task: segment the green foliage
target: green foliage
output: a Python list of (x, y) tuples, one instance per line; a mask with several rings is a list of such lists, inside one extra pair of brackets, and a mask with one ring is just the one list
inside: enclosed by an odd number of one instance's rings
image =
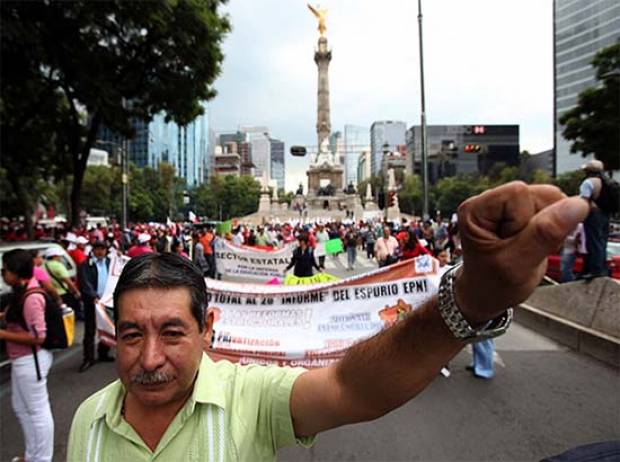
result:
[(401, 211), (408, 214), (414, 214), (416, 211), (421, 214), (422, 206), (422, 179), (417, 175), (405, 175), (401, 188), (398, 193), (399, 205)]
[(541, 169), (534, 170), (530, 183), (535, 184), (549, 184), (553, 183), (551, 175), (546, 171)]
[(199, 187), (195, 191), (195, 214), (202, 216), (207, 216), (212, 219), (225, 220), (250, 214), (257, 211), (261, 188), (260, 183), (252, 177), (248, 176), (235, 177), (233, 176), (214, 176), (209, 184), (205, 184)]
[(571, 147), (571, 152), (581, 152), (584, 157), (592, 154), (604, 163), (606, 170), (615, 170), (620, 168), (620, 138), (619, 134), (620, 120), (620, 76), (617, 71), (620, 67), (620, 42), (598, 52), (591, 64), (596, 70), (596, 78), (602, 84), (596, 87), (588, 88), (579, 94), (577, 106), (563, 114), (559, 121), (564, 127), (563, 136), (569, 140), (573, 140)]
[[(87, 159), (101, 123), (126, 136), (133, 135), (130, 123), (132, 117), (148, 120), (161, 111), (181, 125), (189, 123), (203, 111), (200, 103), (216, 95), (212, 85), (220, 71), (223, 58), (221, 48), (222, 40), (230, 28), (228, 18), (217, 11), (223, 0), (175, 0), (127, 1), (119, 0), (100, 2), (85, 0), (66, 2), (33, 0), (26, 2), (0, 2), (2, 21), (2, 61), (12, 65), (2, 66), (2, 130), (20, 143), (3, 146), (3, 157), (8, 156), (7, 171), (19, 170), (12, 165), (30, 157), (35, 167), (43, 165), (46, 153), (53, 153), (65, 160), (59, 163), (62, 172), (73, 174), (71, 189), (71, 221), (77, 220)], [(25, 178), (37, 173), (29, 163), (19, 171)], [(27, 186), (25, 194), (17, 193), (17, 197), (28, 196)], [(17, 130), (9, 132), (7, 126)]]
[(281, 188), (278, 192), (279, 200), (280, 203), (286, 203), (290, 206), (291, 203), (295, 196), (295, 193), (291, 191), (285, 193)]
[(435, 199), (435, 208), (446, 216), (455, 211), (460, 203), (466, 199), (482, 192), (492, 186), (488, 178), (469, 175), (459, 175), (452, 177), (447, 177), (442, 179), (434, 186), (433, 191)]
[(554, 184), (560, 188), (564, 193), (570, 196), (578, 194), (580, 185), (584, 178), (584, 173), (580, 170), (575, 170), (577, 171), (567, 172), (560, 175), (555, 179)]

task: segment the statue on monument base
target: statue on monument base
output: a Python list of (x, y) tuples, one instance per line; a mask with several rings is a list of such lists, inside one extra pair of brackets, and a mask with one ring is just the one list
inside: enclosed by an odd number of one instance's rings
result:
[(327, 138), (324, 138), (319, 147), (319, 151), (311, 160), (311, 166), (318, 167), (324, 165), (332, 166), (336, 163), (334, 162), (335, 156), (330, 152), (329, 147), (329, 142)]

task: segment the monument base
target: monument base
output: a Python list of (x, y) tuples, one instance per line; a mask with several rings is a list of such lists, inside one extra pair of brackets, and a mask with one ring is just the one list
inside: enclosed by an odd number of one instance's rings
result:
[(269, 193), (261, 193), (259, 204), (258, 212), (261, 213), (269, 213), (271, 210), (271, 201)]

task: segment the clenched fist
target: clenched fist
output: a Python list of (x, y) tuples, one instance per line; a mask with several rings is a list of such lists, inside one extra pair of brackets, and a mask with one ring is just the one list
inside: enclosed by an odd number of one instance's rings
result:
[(567, 235), (588, 216), (589, 208), (587, 201), (578, 197), (567, 198), (557, 187), (546, 185), (529, 186), (521, 182), (512, 182), (505, 185), (489, 190), (462, 203), (458, 211), (459, 224), (464, 254), (464, 263), (456, 282), (456, 300), (467, 320), (475, 326), (496, 317), (510, 307), (515, 306), (526, 299), (538, 285), (546, 270), (547, 256), (559, 249)]

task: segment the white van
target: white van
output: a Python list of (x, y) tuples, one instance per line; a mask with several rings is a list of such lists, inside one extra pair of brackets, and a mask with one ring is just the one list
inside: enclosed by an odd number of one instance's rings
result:
[[(71, 278), (75, 280), (77, 276), (77, 268), (73, 260), (61, 245), (55, 242), (37, 241), (31, 241), (29, 242), (18, 242), (0, 243), (0, 269), (2, 266), (2, 258), (3, 254), (11, 250), (20, 248), (26, 250), (39, 250), (44, 251), (52, 247), (59, 248), (62, 252), (61, 262), (66, 266)], [(10, 287), (6, 285), (6, 284), (2, 278), (0, 278), (0, 295), (10, 292)]]

